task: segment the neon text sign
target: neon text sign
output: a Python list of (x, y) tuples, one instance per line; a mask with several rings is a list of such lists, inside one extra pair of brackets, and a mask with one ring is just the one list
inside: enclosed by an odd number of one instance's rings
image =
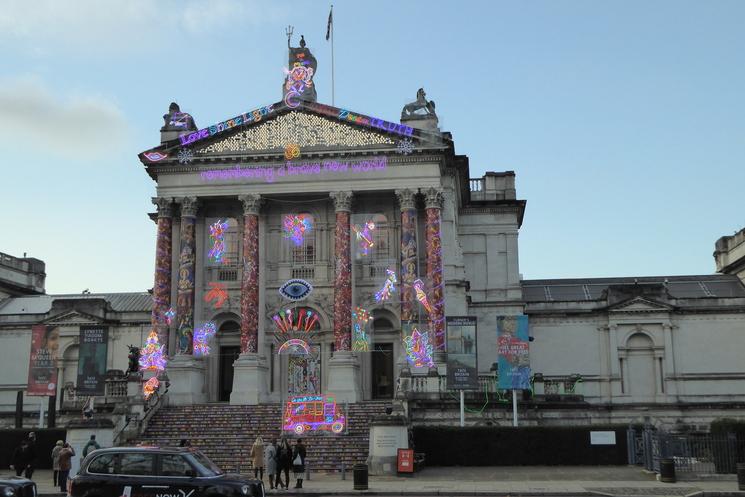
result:
[(267, 182), (272, 183), (278, 178), (293, 176), (309, 176), (344, 173), (358, 173), (384, 171), (387, 166), (387, 157), (380, 157), (365, 160), (345, 161), (336, 161), (332, 160), (314, 163), (303, 163), (296, 165), (288, 163), (280, 166), (248, 167), (235, 166), (234, 168), (203, 171), (200, 174), (202, 181), (236, 180), (245, 178), (251, 180), (263, 179)]
[(264, 118), (274, 112), (274, 105), (269, 105), (243, 114), (200, 130), (193, 133), (181, 135), (179, 139), (182, 146), (191, 144), (195, 142), (244, 124), (261, 121)]
[(347, 110), (328, 106), (313, 102), (306, 102), (305, 106), (310, 109), (324, 115), (336, 118), (343, 121), (353, 122), (371, 127), (398, 134), (402, 136), (413, 136), (413, 128), (399, 123), (389, 122), (381, 119), (353, 113)]

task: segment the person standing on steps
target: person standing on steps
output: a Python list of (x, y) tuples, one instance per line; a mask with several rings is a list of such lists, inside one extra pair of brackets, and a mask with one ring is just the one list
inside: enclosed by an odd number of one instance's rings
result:
[[(275, 486), (286, 489), (289, 488), (289, 470), (292, 464), (292, 449), (288, 441), (284, 437), (281, 438), (279, 446), (277, 450), (277, 459), (278, 463), (277, 472), (277, 480)], [(281, 475), (283, 470), (285, 474), (285, 481), (283, 485)]]
[(264, 450), (264, 461), (270, 485), (270, 489), (274, 490), (277, 471), (277, 443), (276, 438), (273, 442), (268, 444)]
[(264, 467), (264, 445), (262, 437), (258, 435), (251, 449), (250, 455), (252, 462), (254, 470), (255, 477), (263, 481)]
[(294, 447), (293, 454), (293, 470), (296, 480), (296, 484), (295, 488), (300, 489), (302, 488), (302, 483), (304, 478), (306, 455), (306, 448), (302, 442), (302, 439), (298, 438)]

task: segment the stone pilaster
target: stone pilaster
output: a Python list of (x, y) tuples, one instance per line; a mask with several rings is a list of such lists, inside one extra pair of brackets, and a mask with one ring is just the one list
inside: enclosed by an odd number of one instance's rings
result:
[(172, 221), (173, 211), (172, 206), (173, 198), (157, 197), (152, 199), (153, 203), (158, 207), (157, 233), (156, 246), (155, 269), (153, 292), (153, 306), (151, 318), (152, 327), (156, 328), (160, 344), (167, 350), (168, 344), (168, 326), (165, 321), (165, 313), (171, 306), (172, 249)]
[(443, 190), (431, 187), (424, 191), (426, 212), (426, 224), (425, 231), (427, 278), (431, 286), (430, 303), (433, 311), (429, 314), (430, 331), (433, 342), (434, 351), (444, 352), (446, 348), (445, 335), (444, 296), (443, 267), (441, 235), (441, 213), (444, 199)]
[(181, 209), (180, 244), (179, 269), (179, 275), (177, 293), (177, 304), (176, 317), (178, 325), (177, 348), (177, 353), (191, 355), (193, 350), (194, 303), (195, 289), (196, 238), (195, 233), (196, 216), (198, 207), (198, 199), (194, 197), (185, 197), (180, 199)]
[(417, 215), (415, 203), (415, 192), (409, 189), (402, 189), (395, 192), (401, 211), (401, 267), (400, 272), (401, 318), (402, 322), (412, 321), (415, 315), (416, 301), (413, 283), (417, 277), (417, 236), (416, 223)]

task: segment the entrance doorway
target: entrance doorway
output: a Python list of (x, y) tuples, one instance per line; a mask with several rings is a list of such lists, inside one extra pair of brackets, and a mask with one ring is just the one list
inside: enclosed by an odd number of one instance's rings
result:
[(219, 375), (219, 401), (223, 401), (226, 402), (230, 400), (230, 395), (232, 391), (234, 375), (234, 371), (233, 364), (240, 354), (240, 346), (220, 346)]
[(379, 343), (374, 345), (372, 356), (372, 399), (389, 399), (393, 397), (394, 389), (393, 373), (394, 369), (393, 358), (393, 343)]

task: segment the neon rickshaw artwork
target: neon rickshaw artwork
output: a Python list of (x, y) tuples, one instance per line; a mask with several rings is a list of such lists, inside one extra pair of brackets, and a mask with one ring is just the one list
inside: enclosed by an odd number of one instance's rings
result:
[(307, 432), (330, 432), (334, 434), (340, 434), (345, 430), (346, 419), (337, 405), (333, 395), (303, 395), (289, 397), (286, 404), (283, 420), (283, 431), (292, 432), (297, 435), (301, 435)]

